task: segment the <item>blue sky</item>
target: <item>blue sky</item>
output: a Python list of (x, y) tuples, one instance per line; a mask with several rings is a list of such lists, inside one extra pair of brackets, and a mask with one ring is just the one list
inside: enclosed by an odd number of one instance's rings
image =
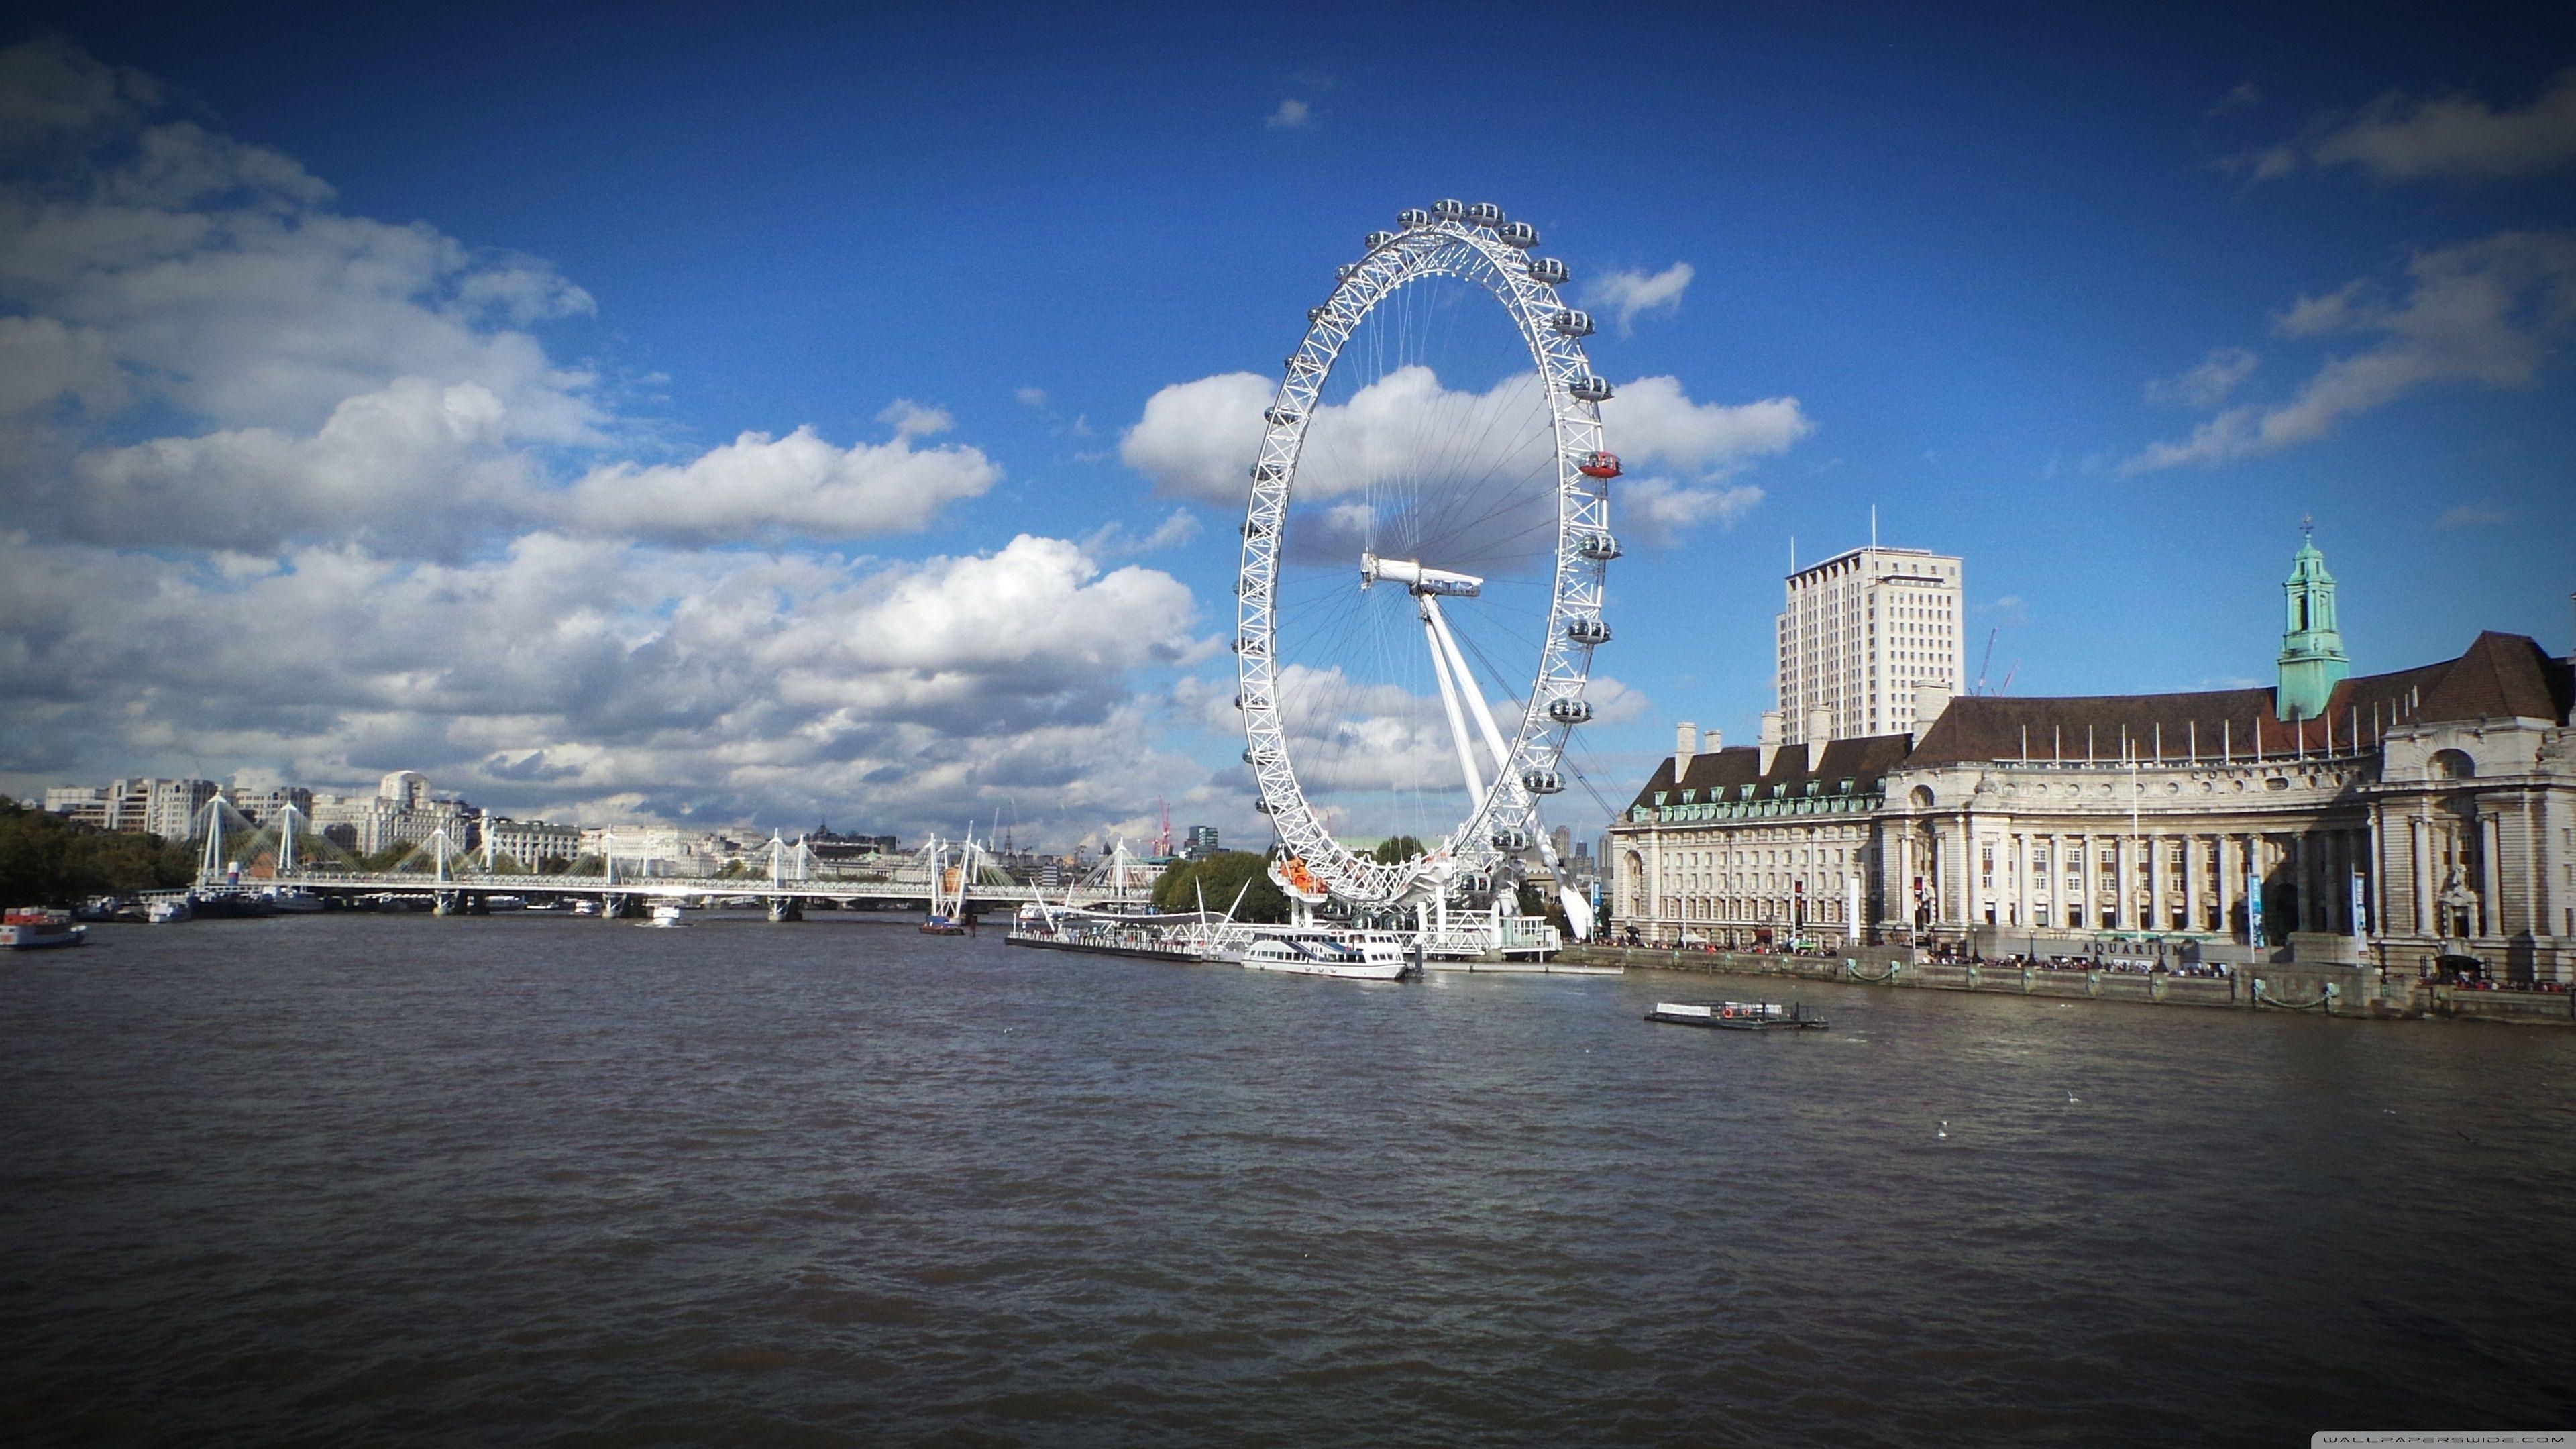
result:
[[(12, 204), (108, 207), (165, 127), (281, 159), (330, 191), (258, 170), (154, 195), (162, 221), (238, 209), (376, 223), (456, 249), (376, 300), (421, 312), (418, 352), (258, 391), (319, 330), (410, 325), (296, 296), (346, 292), (350, 276), (287, 268), (208, 281), (240, 293), (156, 315), (144, 260), (117, 276), (114, 306), (32, 265), (0, 278), (0, 315), (63, 321), (59, 352), (113, 364), (29, 409), (3, 460), (24, 566), (94, 598), (196, 589), (192, 617), (261, 617), (343, 568), (329, 617), (352, 631), (419, 595), (368, 658), (323, 649), (304, 713), (275, 721), (192, 641), (178, 660), (87, 636), (23, 599), (0, 605), (0, 636), (25, 666), (0, 731), (0, 780), (13, 790), (146, 768), (353, 780), (402, 765), (519, 812), (925, 825), (999, 807), (1068, 836), (1133, 825), (1164, 794), (1179, 817), (1249, 827), (1231, 745), (1184, 680), (1223, 681), (1233, 518), (1205, 495), (1122, 460), (1121, 443), (1160, 390), (1237, 370), (1271, 374), (1364, 232), (1440, 195), (1495, 201), (1538, 226), (1586, 296), (1615, 274), (1690, 280), (1591, 346), (1611, 379), (1669, 378), (1701, 409), (1792, 399), (1805, 430), (1782, 445), (1700, 452), (1680, 482), (1737, 499), (1618, 563), (1604, 670), (1642, 698), (1587, 740), (1614, 797), (1684, 717), (1743, 736), (1769, 701), (1770, 631), (1785, 563), (1880, 536), (1967, 558), (1971, 674), (1990, 628), (2017, 695), (2172, 689), (2270, 677), (2280, 579), (2306, 513), (2338, 576), (2357, 671), (2425, 663), (2496, 627), (2569, 648), (2570, 325), (2576, 325), (2576, 22), (2507, 11), (2216, 8), (2107, 19), (2038, 6), (1962, 19), (1909, 7), (1779, 16), (1688, 7), (1133, 13), (441, 10), (435, 17), (87, 5), (0, 32), (45, 77), (125, 76), (78, 126), (14, 120)], [(1049, 574), (1028, 607), (1101, 621), (1103, 633), (1047, 644), (1051, 667), (958, 647), (954, 691), (921, 693), (937, 661), (860, 657), (796, 678), (836, 627), (892, 628), (972, 559)], [(475, 440), (396, 463), (412, 492), (303, 508), (353, 454), (312, 447), (347, 398), (402, 399), (405, 377), (496, 398)], [(456, 634), (575, 605), (546, 595), (509, 614), (439, 615), (450, 593), (517, 589), (504, 563), (554, 546), (581, 553), (528, 571), (629, 587), (566, 656), (449, 651)], [(816, 474), (746, 531), (709, 517), (710, 470), (626, 503), (635, 476), (806, 427)], [(948, 499), (872, 518), (867, 470), (926, 457)], [(631, 703), (565, 710), (542, 698), (548, 679), (583, 688)], [(656, 620), (734, 619), (691, 641)], [(279, 523), (249, 528), (174, 489)], [(757, 626), (710, 600), (767, 599)]]

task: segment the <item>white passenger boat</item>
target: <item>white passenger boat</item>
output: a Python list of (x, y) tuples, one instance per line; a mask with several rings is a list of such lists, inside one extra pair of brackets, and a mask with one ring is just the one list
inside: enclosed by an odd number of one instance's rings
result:
[(153, 924), (177, 923), (191, 920), (195, 914), (191, 899), (184, 895), (154, 899), (146, 906), (146, 920)]
[(87, 926), (73, 924), (70, 913), (38, 907), (10, 908), (0, 920), (0, 949), (23, 950), (80, 946), (85, 943)]
[(1262, 935), (1244, 948), (1241, 964), (1247, 969), (1369, 980), (1398, 980), (1414, 966), (1401, 938), (1391, 933), (1354, 932), (1337, 935), (1322, 934)]
[(674, 901), (658, 901), (649, 908), (648, 919), (645, 924), (651, 927), (672, 928), (683, 926), (682, 907)]

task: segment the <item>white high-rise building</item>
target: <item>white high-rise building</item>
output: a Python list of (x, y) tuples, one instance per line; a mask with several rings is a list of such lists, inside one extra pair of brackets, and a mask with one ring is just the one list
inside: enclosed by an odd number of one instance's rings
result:
[(1786, 576), (1786, 609), (1777, 619), (1777, 687), (1784, 742), (1804, 744), (1819, 727), (1825, 740), (1907, 732), (1915, 726), (1917, 689), (1938, 689), (1944, 698), (1961, 693), (1964, 666), (1961, 559), (1920, 550), (1869, 546), (1840, 554)]

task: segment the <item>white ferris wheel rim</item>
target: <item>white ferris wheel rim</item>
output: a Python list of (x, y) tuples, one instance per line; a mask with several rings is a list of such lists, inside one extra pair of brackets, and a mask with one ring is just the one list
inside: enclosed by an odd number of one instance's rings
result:
[[(1360, 905), (1389, 905), (1417, 898), (1461, 873), (1481, 871), (1541, 840), (1537, 800), (1554, 789), (1566, 737), (1588, 710), (1581, 704), (1593, 649), (1607, 637), (1601, 625), (1605, 563), (1617, 550), (1608, 528), (1607, 484), (1580, 471), (1585, 460), (1603, 451), (1598, 405), (1573, 391), (1593, 378), (1577, 333), (1555, 325), (1571, 312), (1521, 247), (1501, 237), (1499, 215), (1475, 220), (1443, 213), (1373, 237), (1368, 255), (1345, 268), (1327, 303), (1310, 311), (1309, 326), (1266, 413), (1263, 443), (1252, 473), (1238, 582), (1238, 624), (1234, 642), (1249, 764), (1284, 854), (1301, 862), (1333, 897)], [(1385, 865), (1352, 853), (1328, 831), (1297, 777), (1280, 708), (1276, 635), (1279, 555), (1308, 424), (1340, 352), (1375, 307), (1407, 285), (1440, 275), (1475, 282), (1499, 300), (1520, 330), (1547, 398), (1556, 457), (1557, 536), (1548, 618), (1533, 679), (1501, 765), (1475, 807), (1439, 842), (1409, 861)]]

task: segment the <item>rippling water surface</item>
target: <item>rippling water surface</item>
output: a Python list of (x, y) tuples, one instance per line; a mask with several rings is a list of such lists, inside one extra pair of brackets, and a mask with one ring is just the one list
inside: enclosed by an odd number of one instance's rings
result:
[(1388, 986), (1026, 951), (841, 916), (790, 926), (709, 917), (680, 932), (579, 920), (334, 917), (102, 930), (89, 950), (0, 960), (0, 1432), (26, 1442), (1555, 1444), (2300, 1443), (2317, 1427), (2562, 1427), (2576, 1420), (2576, 1032), (2382, 1023), (1810, 986), (1834, 1032), (1754, 1037), (1642, 1024), (1657, 994), (1783, 993), (1785, 982), (1448, 976)]

